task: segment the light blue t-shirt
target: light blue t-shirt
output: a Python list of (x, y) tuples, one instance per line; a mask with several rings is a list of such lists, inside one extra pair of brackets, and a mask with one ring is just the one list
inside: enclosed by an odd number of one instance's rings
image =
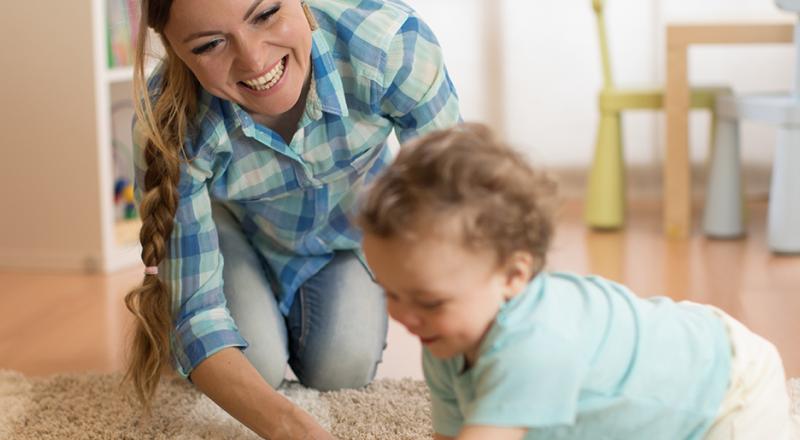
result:
[(692, 303), (677, 303), (667, 298), (639, 299), (625, 287), (599, 277), (585, 277), (561, 273), (542, 273), (535, 278), (524, 291), (502, 307), (480, 348), (478, 360), (465, 372), (463, 355), (441, 360), (424, 350), (423, 363), (426, 380), (432, 396), (434, 430), (441, 435), (456, 436), (464, 425), (481, 425), (531, 428), (525, 439), (648, 440), (684, 440), (701, 439), (716, 416), (730, 381), (731, 345), (723, 323), (710, 308)]

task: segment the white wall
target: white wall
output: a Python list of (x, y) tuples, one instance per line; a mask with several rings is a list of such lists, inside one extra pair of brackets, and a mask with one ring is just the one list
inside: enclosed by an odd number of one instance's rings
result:
[[(596, 93), (602, 82), (595, 24), (590, 0), (408, 0), (430, 24), (442, 43), (450, 72), (460, 94), (464, 119), (496, 122), (489, 111), (492, 93), (501, 90), (506, 137), (539, 162), (552, 167), (586, 167), (591, 162), (597, 114)], [(771, 0), (606, 0), (606, 14), (614, 78), (618, 84), (662, 84), (664, 77), (664, 26), (670, 22), (741, 21), (793, 21), (793, 16), (778, 10)], [(730, 84), (738, 92), (789, 89), (794, 50), (788, 45), (695, 47), (690, 52), (690, 81)], [(660, 113), (636, 112), (625, 115), (626, 160), (631, 164), (656, 165), (661, 162), (663, 143), (663, 118)], [(774, 134), (770, 128), (744, 124), (744, 156), (749, 163), (771, 163)], [(484, 64), (486, 42), (485, 28), (491, 17), (490, 8), (498, 8), (504, 61), (493, 70)], [(695, 162), (704, 161), (708, 144), (708, 116), (699, 111), (691, 117), (691, 150)], [(487, 80), (498, 74), (503, 84), (487, 84)]]
[(49, 2), (46, 7), (36, 2), (15, 2), (12, 9), (5, 2), (0, 13), (0, 40), (10, 42), (4, 49), (0, 81), (0, 174), (0, 267), (47, 267), (78, 268), (96, 266), (102, 255), (100, 202), (103, 195), (100, 191), (97, 133), (93, 130), (95, 114), (94, 65), (92, 54), (92, 6), (90, 2)]

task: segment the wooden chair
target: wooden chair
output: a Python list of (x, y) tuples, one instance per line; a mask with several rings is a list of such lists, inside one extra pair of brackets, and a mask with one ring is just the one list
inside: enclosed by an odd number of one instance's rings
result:
[[(621, 114), (622, 110), (662, 109), (664, 104), (664, 91), (662, 87), (635, 88), (624, 88), (616, 86), (613, 81), (603, 12), (604, 0), (592, 0), (593, 8), (596, 17), (602, 66), (603, 87), (598, 96), (600, 118), (596, 141), (594, 157), (589, 179), (585, 212), (585, 221), (590, 227), (602, 229), (615, 229), (623, 226), (625, 213), (625, 185)], [(731, 94), (729, 87), (704, 87), (691, 89), (691, 108), (708, 109), (714, 115), (716, 97), (721, 94)]]
[(800, 253), (800, 0), (776, 0), (776, 5), (782, 9), (799, 15), (795, 25), (794, 38), (796, 60), (793, 90), (785, 94), (780, 94), (720, 97), (717, 102), (717, 138), (709, 176), (708, 193), (704, 216), (704, 230), (707, 235), (717, 237), (736, 237), (744, 234), (743, 201), (739, 194), (741, 186), (739, 120), (749, 120), (776, 125), (778, 130), (772, 170), (767, 226), (768, 244), (771, 250), (780, 253)]

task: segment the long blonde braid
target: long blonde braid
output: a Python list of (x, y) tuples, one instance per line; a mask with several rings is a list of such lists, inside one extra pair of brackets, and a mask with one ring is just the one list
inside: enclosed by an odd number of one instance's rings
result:
[[(137, 129), (142, 131), (146, 140), (143, 153), (146, 168), (139, 211), (142, 221), (140, 236), (143, 263), (149, 267), (159, 266), (169, 254), (169, 242), (178, 205), (178, 188), (184, 136), (196, 109), (197, 82), (189, 70), (170, 48), (163, 34), (172, 0), (142, 0), (142, 18), (138, 33), (134, 75), (134, 87)], [(170, 335), (173, 320), (169, 285), (157, 275), (145, 275), (142, 285), (129, 292), (125, 299), (126, 306), (136, 318), (136, 323), (125, 378), (133, 384), (139, 399), (145, 408), (149, 409), (163, 369), (170, 363)], [(151, 96), (147, 86), (145, 72), (148, 26), (160, 34), (166, 50), (165, 64), (158, 96)]]

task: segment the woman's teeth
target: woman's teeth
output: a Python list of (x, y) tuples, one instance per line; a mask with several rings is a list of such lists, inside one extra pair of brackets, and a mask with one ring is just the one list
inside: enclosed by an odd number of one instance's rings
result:
[(284, 72), (285, 66), (285, 57), (270, 71), (261, 77), (251, 80), (242, 81), (242, 83), (252, 89), (259, 91), (263, 91), (269, 89), (277, 83), (281, 78)]

